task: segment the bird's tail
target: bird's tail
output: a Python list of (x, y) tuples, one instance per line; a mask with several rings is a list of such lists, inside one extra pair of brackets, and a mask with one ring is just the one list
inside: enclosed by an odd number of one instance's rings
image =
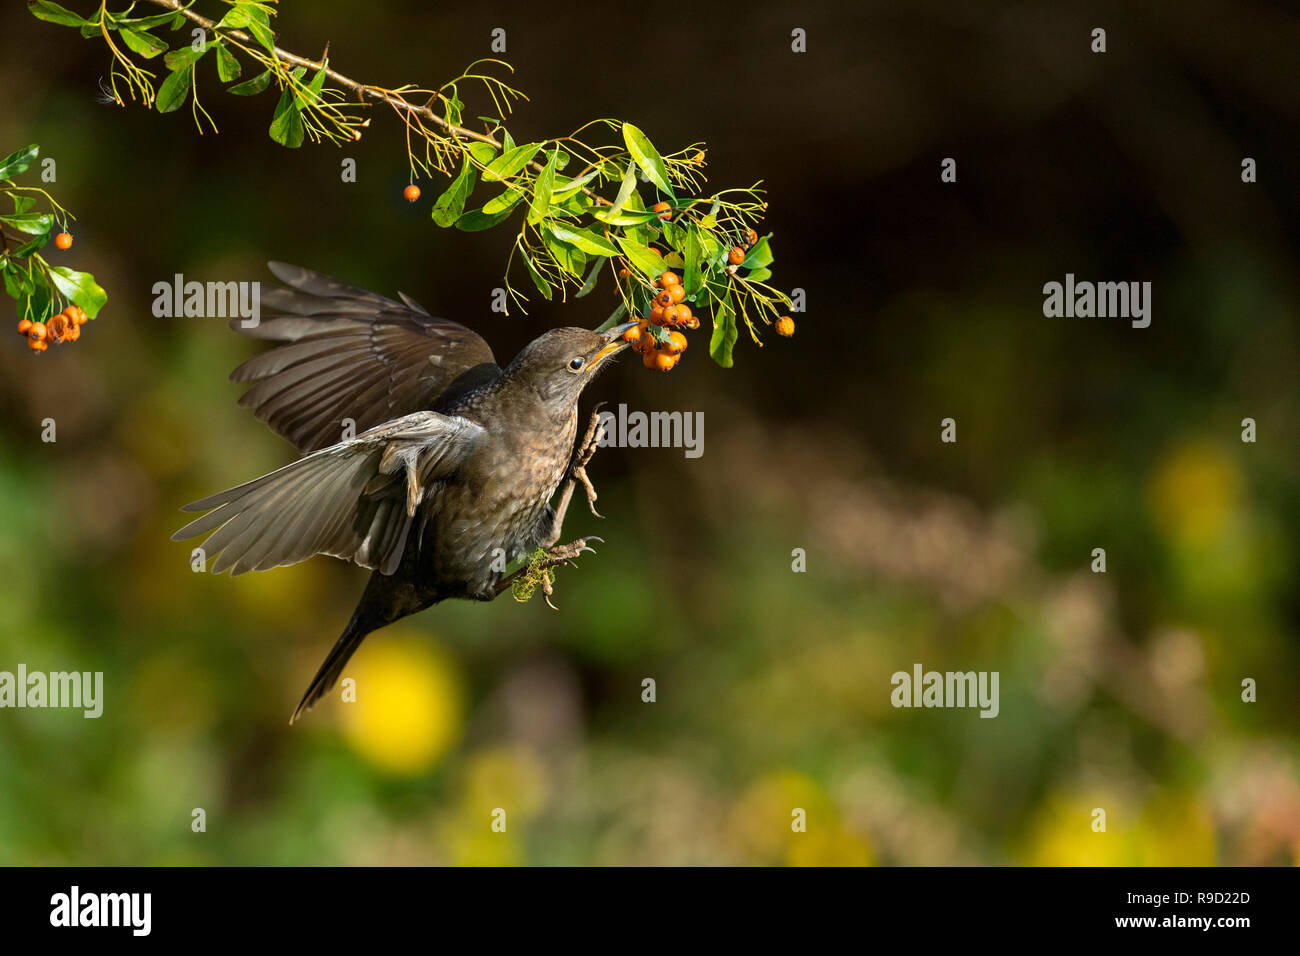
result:
[(335, 685), (348, 661), (367, 635), (387, 622), (373, 621), (366, 611), (364, 598), (357, 608), (348, 624), (320, 667), (290, 719), (291, 725), (313, 707), (315, 703)]

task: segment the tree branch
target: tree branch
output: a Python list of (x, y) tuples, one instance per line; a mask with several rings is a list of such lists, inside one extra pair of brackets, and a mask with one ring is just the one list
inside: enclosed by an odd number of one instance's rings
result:
[[(435, 92), (429, 102), (421, 106), (414, 105), (401, 96), (384, 89), (363, 84), (333, 69), (325, 68), (325, 76), (338, 85), (352, 91), (363, 101), (367, 99), (385, 103), (401, 114), (413, 115), (428, 120), (454, 139), (486, 143), (499, 150), (503, 148), (503, 144), (490, 134), (477, 132), (450, 122), (433, 111), (432, 104), (442, 95)], [(178, 0), (147, 0), (152, 4), (175, 11), (214, 35), (227, 34), (243, 43), (256, 44), (257, 40), (240, 30), (218, 27), (217, 23), (187, 8)], [(319, 71), (325, 65), (282, 49), (278, 45), (274, 47), (274, 55), (289, 65)], [(599, 205), (611, 205), (610, 201), (586, 187), (580, 191)], [(539, 173), (545, 167), (534, 160), (528, 165)]]

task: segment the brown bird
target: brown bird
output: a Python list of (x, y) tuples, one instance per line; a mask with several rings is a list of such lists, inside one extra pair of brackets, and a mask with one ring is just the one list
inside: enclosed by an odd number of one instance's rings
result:
[(620, 336), (633, 322), (600, 333), (575, 327), (549, 330), (529, 344), (502, 370), (483, 338), (460, 324), (432, 316), (403, 293), (401, 303), (299, 267), (272, 262), (269, 269), (288, 286), (264, 291), (261, 302), (278, 312), (250, 328), (232, 327), (251, 336), (283, 343), (235, 368), (231, 380), (257, 383), (239, 400), (274, 430), (294, 443), (306, 457), (262, 477), (187, 505), (182, 510), (207, 512), (172, 535), (176, 541), (211, 532), (202, 545), (214, 573), (266, 570), (325, 553), (374, 570), (352, 617), (291, 716), (291, 724), (335, 684), (348, 660), (368, 633), (447, 598), (491, 601), (528, 568), (505, 574), (505, 563), (547, 548), (534, 570), (562, 564), (590, 549), (591, 536), (556, 547), (574, 486), (582, 484), (593, 514), (596, 495), (585, 469), (601, 437), (596, 413), (576, 448), (579, 395), (606, 361), (626, 347)]

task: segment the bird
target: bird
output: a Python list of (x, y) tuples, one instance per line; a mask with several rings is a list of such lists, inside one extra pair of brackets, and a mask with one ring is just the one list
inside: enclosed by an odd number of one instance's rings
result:
[[(233, 330), (278, 344), (236, 367), (229, 378), (251, 386), (238, 403), (296, 446), (303, 457), (268, 474), (185, 505), (184, 512), (205, 512), (171, 535), (175, 542), (206, 534), (201, 547), (213, 573), (263, 571), (326, 554), (372, 570), (356, 608), (289, 719), (294, 724), (333, 687), (364, 638), (379, 628), (450, 598), (491, 602), (524, 574), (568, 563), (602, 539), (590, 536), (557, 546), (574, 488), (582, 486), (593, 515), (597, 495), (585, 469), (602, 437), (598, 406), (577, 442), (579, 396), (597, 373), (627, 346), (621, 335), (636, 322), (626, 322), (600, 332), (574, 327), (548, 329), (500, 368), (484, 338), (462, 324), (433, 316), (403, 292), (398, 301), (298, 266), (271, 261), (269, 269), (284, 285), (262, 291), (261, 303), (271, 311), (255, 323), (232, 319)], [(506, 563), (529, 556), (530, 562), (507, 575)], [(549, 573), (540, 577), (549, 604)]]

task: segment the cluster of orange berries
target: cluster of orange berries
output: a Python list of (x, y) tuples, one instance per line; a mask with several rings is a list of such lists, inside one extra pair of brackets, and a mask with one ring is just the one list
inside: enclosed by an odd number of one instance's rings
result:
[[(687, 347), (687, 338), (678, 328), (699, 329), (699, 320), (684, 301), (686, 294), (679, 277), (671, 271), (665, 270), (655, 281), (655, 285), (660, 291), (654, 296), (648, 317), (640, 321), (638, 325), (627, 330), (622, 337), (632, 344), (635, 351), (642, 356), (645, 367), (661, 371), (672, 370)], [(650, 325), (672, 329), (658, 339), (650, 330)]]
[(51, 342), (56, 343), (77, 341), (81, 334), (81, 327), (87, 320), (87, 315), (79, 306), (69, 305), (63, 312), (56, 315), (45, 322), (34, 322), (24, 319), (19, 322), (17, 329), (20, 334), (26, 336), (31, 350), (39, 353), (47, 350)]

